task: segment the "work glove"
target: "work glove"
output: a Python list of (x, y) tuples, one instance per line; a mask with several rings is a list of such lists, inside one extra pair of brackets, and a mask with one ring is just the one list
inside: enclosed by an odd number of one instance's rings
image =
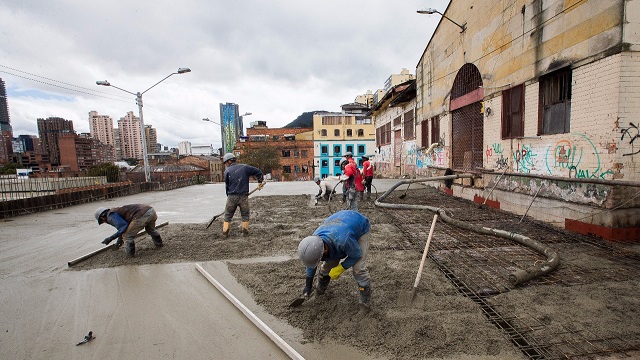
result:
[(264, 188), (264, 182), (263, 182), (259, 184), (257, 188), (258, 188), (259, 191), (262, 190), (263, 186)]
[(308, 299), (312, 294), (313, 281), (313, 277), (306, 277), (306, 282), (305, 287), (303, 291), (303, 296)]
[(109, 236), (108, 238), (105, 238), (101, 243), (105, 245), (111, 244), (110, 243), (113, 239), (112, 240)]
[(331, 279), (336, 280), (337, 280), (346, 269), (341, 265), (343, 264), (340, 264), (330, 270), (329, 275)]

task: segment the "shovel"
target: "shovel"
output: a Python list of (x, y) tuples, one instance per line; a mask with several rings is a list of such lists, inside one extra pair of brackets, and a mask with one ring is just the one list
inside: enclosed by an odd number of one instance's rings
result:
[(425, 247), (423, 253), (416, 278), (413, 287), (411, 291), (402, 291), (399, 296), (396, 303), (400, 306), (410, 306), (414, 303), (416, 291), (418, 285), (420, 280), (429, 246), (433, 235), (434, 230), (438, 215), (435, 213), (432, 223), (431, 227)]
[[(215, 215), (208, 223), (206, 227), (207, 230), (215, 220), (221, 216), (224, 215), (225, 211), (224, 211), (219, 214)], [(256, 187), (256, 188), (249, 192), (248, 195), (249, 196), (252, 194), (257, 190), (258, 190), (258, 187)], [(263, 184), (265, 183), (264, 181)]]
[(297, 307), (303, 304), (306, 299), (306, 297), (305, 296), (301, 296), (301, 297), (294, 299), (289, 305), (290, 309), (292, 307)]

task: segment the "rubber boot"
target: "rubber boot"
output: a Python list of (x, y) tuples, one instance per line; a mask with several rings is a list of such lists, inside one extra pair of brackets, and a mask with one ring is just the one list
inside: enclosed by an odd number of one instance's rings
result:
[(135, 256), (135, 243), (132, 241), (127, 241), (125, 244), (125, 249), (127, 256), (131, 258)]
[(308, 299), (309, 297), (310, 299), (313, 289), (313, 277), (306, 277), (305, 286), (304, 290), (303, 291), (303, 296)]
[(163, 246), (163, 242), (161, 236), (159, 235), (155, 236), (152, 236), (152, 239), (154, 244), (156, 248), (159, 248)]
[(328, 285), (331, 279), (329, 275), (325, 275), (323, 276), (321, 275), (318, 280), (318, 283), (316, 289), (316, 294), (319, 295), (323, 295), (326, 291), (328, 287)]
[(241, 225), (242, 227), (241, 231), (242, 231), (243, 236), (248, 236), (249, 234), (249, 221), (243, 221)]
[(368, 307), (370, 306), (371, 291), (371, 287), (369, 286), (365, 286), (367, 287), (359, 287), (359, 304)]
[(222, 233), (224, 237), (228, 237), (230, 229), (230, 222), (225, 221), (224, 223), (223, 221), (223, 231)]

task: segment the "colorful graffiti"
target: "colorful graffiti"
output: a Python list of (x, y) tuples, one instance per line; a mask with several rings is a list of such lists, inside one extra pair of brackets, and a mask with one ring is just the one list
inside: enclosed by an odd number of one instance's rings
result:
[(527, 145), (522, 144), (518, 143), (517, 148), (513, 153), (513, 159), (515, 166), (515, 170), (522, 173), (529, 174), (537, 168), (535, 166), (538, 155), (531, 144)]
[[(621, 129), (621, 141), (624, 140), (627, 135), (630, 139), (629, 144), (633, 147), (633, 143), (636, 139), (640, 138), (640, 131), (639, 126), (630, 122), (629, 124), (629, 128), (625, 128)], [(640, 148), (639, 150), (631, 153), (627, 153), (623, 154), (623, 156), (627, 156), (634, 155), (640, 153)], [(635, 132), (635, 135), (632, 134), (632, 132)]]
[[(557, 171), (568, 170), (570, 178), (572, 174), (577, 178), (596, 178), (605, 179), (606, 175), (612, 175), (614, 171), (602, 169), (600, 155), (592, 141), (584, 134), (580, 133), (570, 134), (578, 138), (574, 141), (567, 139), (563, 139), (559, 141), (553, 146), (548, 147), (545, 158), (546, 160), (546, 167), (548, 174), (552, 175)], [(583, 154), (594, 155), (590, 161), (591, 165), (583, 163)], [(586, 141), (587, 146), (579, 146)]]

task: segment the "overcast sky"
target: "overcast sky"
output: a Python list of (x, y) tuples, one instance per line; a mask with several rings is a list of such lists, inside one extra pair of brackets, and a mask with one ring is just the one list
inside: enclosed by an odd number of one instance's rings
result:
[(416, 65), (441, 17), (437, 15), (419, 15), (416, 10), (431, 7), (443, 12), (450, 0), (327, 0), (314, 2), (295, 0), (153, 0), (3, 0), (0, 4), (0, 77), (5, 81), (14, 136), (37, 133), (36, 119), (57, 116), (73, 121), (75, 132), (89, 132), (88, 113), (93, 110), (113, 118), (114, 124), (130, 110), (139, 115), (135, 97), (112, 87), (96, 86), (96, 80), (107, 80), (113, 85), (134, 93), (144, 91), (181, 67), (189, 67), (193, 72), (170, 77), (144, 94), (143, 122), (156, 128), (159, 143), (173, 147), (185, 139), (195, 145), (213, 144), (216, 148), (220, 146), (220, 130), (218, 125), (201, 120), (206, 117), (219, 123), (219, 103), (233, 102), (239, 105), (240, 113), (251, 112), (245, 119), (245, 126), (256, 120), (266, 121), (270, 128), (283, 127), (304, 112), (318, 110), (339, 111), (342, 104), (353, 102), (357, 95), (382, 88), (385, 80), (405, 68), (414, 74)]

